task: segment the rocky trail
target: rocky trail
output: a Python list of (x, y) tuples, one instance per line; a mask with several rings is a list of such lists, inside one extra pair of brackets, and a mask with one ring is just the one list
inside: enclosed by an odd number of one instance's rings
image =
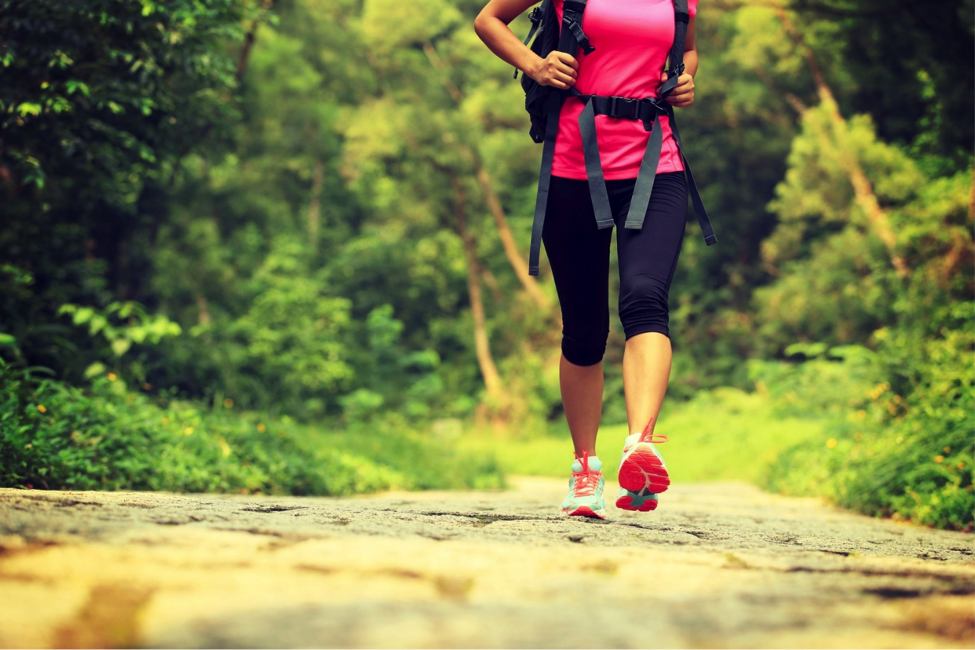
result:
[(678, 485), (663, 495), (657, 512), (632, 514), (611, 507), (608, 521), (560, 518), (563, 481), (521, 478), (505, 492), (389, 493), (367, 497), (329, 498), (0, 490), (0, 647), (790, 647), (975, 648), (975, 560), (972, 535), (861, 517), (811, 500), (768, 495), (742, 483)]

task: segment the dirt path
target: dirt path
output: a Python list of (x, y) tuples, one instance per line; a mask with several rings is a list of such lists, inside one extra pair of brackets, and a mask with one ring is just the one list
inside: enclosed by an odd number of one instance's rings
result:
[(397, 493), (344, 499), (0, 490), (0, 647), (867, 647), (974, 647), (975, 639), (975, 563), (972, 536), (859, 517), (812, 501), (772, 496), (741, 484), (682, 485), (670, 490), (655, 513), (612, 511), (607, 522), (558, 518), (556, 508), (564, 493), (561, 480), (517, 479), (514, 491), (490, 493)]

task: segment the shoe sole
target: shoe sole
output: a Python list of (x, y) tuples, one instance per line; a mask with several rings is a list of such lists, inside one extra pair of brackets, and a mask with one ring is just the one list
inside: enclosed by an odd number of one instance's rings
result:
[(670, 484), (669, 474), (659, 457), (648, 447), (641, 449), (644, 445), (639, 445), (636, 449), (625, 458), (619, 470), (618, 477), (619, 485), (629, 491), (639, 493), (645, 489), (654, 494), (658, 494), (667, 490)]
[(658, 504), (657, 499), (641, 499), (642, 503), (636, 506), (632, 504), (634, 500), (631, 496), (625, 495), (617, 499), (616, 504), (617, 507), (623, 510), (645, 512), (655, 510)]
[(606, 513), (598, 513), (587, 506), (581, 506), (571, 511), (562, 510), (565, 516), (581, 516), (595, 518), (606, 519)]

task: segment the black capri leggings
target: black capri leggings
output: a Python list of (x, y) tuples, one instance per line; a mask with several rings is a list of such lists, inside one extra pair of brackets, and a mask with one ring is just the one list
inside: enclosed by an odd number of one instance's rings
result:
[[(604, 355), (609, 331), (608, 278), (612, 229), (597, 229), (587, 181), (552, 176), (543, 240), (552, 269), (563, 317), (562, 351), (567, 360), (575, 365), (586, 366), (599, 363)], [(622, 228), (636, 179), (608, 180), (606, 184), (616, 227), (620, 277), (619, 314), (626, 339), (645, 332), (659, 332), (669, 337), (668, 295), (683, 240), (686, 217), (687, 186), (683, 171), (657, 174), (642, 230)]]

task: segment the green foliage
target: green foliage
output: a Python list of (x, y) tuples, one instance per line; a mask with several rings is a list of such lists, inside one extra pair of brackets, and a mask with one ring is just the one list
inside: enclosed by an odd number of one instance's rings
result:
[(502, 478), (492, 457), (459, 453), (395, 424), (396, 431), (362, 430), (336, 433), (294, 424), (291, 420), (265, 420), (252, 413), (234, 413), (230, 399), (213, 412), (196, 403), (175, 401), (161, 408), (145, 396), (128, 390), (122, 379), (112, 374), (96, 378), (88, 391), (49, 380), (38, 381), (0, 362), (0, 485), (52, 489), (121, 489), (187, 491), (240, 491), (248, 493), (315, 495), (343, 495), (395, 488), (404, 489), (499, 487)]
[(346, 351), (343, 342), (350, 329), (350, 302), (347, 298), (329, 295), (323, 290), (327, 285), (305, 273), (306, 268), (301, 259), (302, 248), (296, 242), (280, 241), (275, 244), (262, 266), (252, 277), (255, 298), (247, 311), (225, 329), (201, 324), (194, 328), (192, 335), (214, 341), (220, 348), (231, 352), (224, 384), (231, 394), (244, 394), (245, 390), (235, 390), (234, 378), (246, 367), (283, 393), (293, 396), (288, 404), (310, 414), (321, 415), (325, 406), (320, 396), (333, 394), (352, 377), (353, 371), (345, 359)]
[[(423, 11), (387, 0), (297, 0), (273, 5), (252, 0), (80, 0), (0, 0), (0, 203), (0, 342), (10, 450), (7, 480), (66, 485), (339, 493), (398, 486), (494, 484), (491, 456), (450, 456), (439, 433), (489, 414), (507, 418), (514, 449), (530, 449), (531, 464), (503, 450), (505, 468), (564, 473), (564, 439), (536, 435), (562, 422), (557, 372), (558, 333), (552, 318), (521, 285), (494, 223), (501, 213), (523, 256), (530, 232), (540, 149), (528, 140), (520, 87), (471, 29), (479, 4), (438, 0)], [(676, 354), (664, 421), (672, 428), (674, 467), (708, 467), (708, 476), (745, 478), (792, 493), (823, 494), (849, 507), (950, 527), (970, 525), (971, 388), (972, 188), (971, 16), (952, 3), (890, 7), (881, 0), (791, 0), (784, 8), (712, 6), (699, 16), (696, 36), (701, 59), (694, 107), (680, 111), (681, 126), (721, 243), (706, 249), (691, 218), (671, 295), (671, 327)], [(606, 424), (626, 421), (619, 367), (625, 341), (614, 321), (607, 353)], [(483, 331), (506, 395), (487, 396), (474, 340), (472, 285), (483, 293)], [(555, 290), (543, 262), (540, 295), (555, 305)], [(52, 375), (58, 379), (32, 384), (23, 373)], [(626, 430), (609, 426), (609, 442), (619, 442)], [(522, 16), (511, 26), (522, 35), (528, 23)], [(146, 392), (127, 392), (118, 376)]]
[(896, 309), (890, 298), (897, 279), (888, 267), (885, 251), (881, 243), (851, 228), (829, 238), (812, 244), (810, 256), (787, 264), (788, 271), (778, 281), (755, 292), (762, 344), (774, 354), (794, 341), (828, 341), (838, 344), (862, 342), (865, 334), (891, 320)]
[[(797, 494), (824, 494), (841, 505), (872, 514), (895, 516), (933, 525), (963, 529), (971, 526), (975, 503), (971, 488), (975, 399), (971, 366), (975, 335), (971, 330), (973, 281), (966, 272), (975, 257), (971, 235), (971, 168), (948, 177), (928, 177), (932, 165), (918, 164), (898, 148), (876, 140), (870, 119), (856, 118), (847, 122), (845, 152), (830, 142), (838, 137), (826, 105), (808, 112), (789, 158), (790, 167), (771, 206), (782, 216), (777, 228), (763, 244), (765, 263), (781, 268), (777, 281), (754, 292), (766, 352), (815, 358), (825, 353), (836, 356), (837, 344), (860, 344), (869, 348), (845, 346), (839, 356), (855, 351), (858, 364), (838, 364), (847, 377), (824, 376), (821, 359), (792, 369), (756, 362), (762, 384), (780, 391), (777, 408), (817, 417), (828, 411), (834, 415), (825, 441), (812, 441), (789, 450), (776, 461), (767, 483), (770, 488)], [(880, 204), (872, 213), (842, 180), (851, 155), (860, 163)], [(891, 237), (884, 241), (880, 217), (889, 220)], [(896, 270), (893, 257), (900, 258), (903, 272)], [(869, 386), (849, 383), (862, 376)]]
[[(130, 350), (133, 344), (139, 345), (144, 343), (154, 345), (167, 337), (179, 336), (182, 331), (179, 325), (161, 315), (149, 315), (141, 304), (129, 301), (124, 303), (116, 302), (109, 304), (103, 312), (92, 308), (69, 304), (62, 305), (58, 311), (59, 315), (66, 314), (71, 315), (73, 325), (86, 326), (90, 336), (104, 338), (108, 348), (95, 350), (96, 358), (122, 357)], [(99, 361), (95, 361), (85, 369), (85, 377), (88, 378), (106, 372), (106, 365)], [(139, 369), (139, 376), (144, 378), (144, 371), (137, 362), (134, 366)]]
[[(830, 416), (821, 437), (795, 446), (776, 458), (763, 485), (788, 494), (823, 495), (843, 506), (869, 514), (899, 517), (938, 527), (971, 529), (975, 512), (975, 495), (972, 488), (975, 420), (975, 390), (969, 361), (975, 340), (966, 326), (939, 342), (922, 342), (908, 335), (883, 342), (880, 354), (865, 355), (853, 369), (848, 362), (813, 361), (794, 366), (769, 363), (753, 365), (755, 375), (760, 384), (780, 387), (774, 397), (774, 413), (813, 417)], [(959, 307), (955, 316), (970, 323), (975, 311), (970, 304)], [(892, 377), (896, 389), (881, 377)], [(903, 388), (914, 388), (905, 398)]]
[(112, 172), (134, 172), (157, 165), (167, 152), (180, 151), (194, 139), (194, 130), (227, 111), (219, 89), (233, 85), (233, 68), (229, 59), (211, 54), (219, 39), (237, 35), (242, 6), (233, 0), (119, 3), (111, 0), (93, 0), (81, 3), (59, 0), (5, 0), (0, 25), (4, 38), (0, 51), (6, 87), (13, 91), (0, 98), (0, 129), (4, 134), (3, 156), (14, 163), (19, 182), (43, 188), (45, 179), (53, 176), (63, 188), (63, 181), (82, 179), (62, 172), (80, 166), (89, 170), (86, 193), (106, 192), (113, 196), (134, 188)]
[[(102, 309), (116, 301), (154, 302), (139, 293), (157, 227), (164, 214), (164, 193), (180, 158), (199, 145), (204, 135), (221, 136), (237, 114), (231, 91), (237, 84), (234, 59), (222, 50), (227, 40), (239, 40), (245, 6), (237, 0), (118, 1), (4, 0), (0, 5), (0, 60), (3, 66), (3, 90), (0, 96), (0, 171), (4, 196), (4, 227), (0, 231), (0, 259), (16, 274), (0, 273), (4, 297), (0, 305), (0, 320), (31, 362), (53, 368), (71, 380), (80, 380), (91, 361), (89, 354), (75, 354), (93, 344), (84, 333), (59, 324), (57, 309), (67, 303)], [(16, 290), (7, 294), (9, 280), (16, 281)]]
[[(844, 94), (853, 112), (872, 114), (878, 122), (879, 132), (884, 140), (910, 147), (917, 157), (937, 162), (938, 173), (949, 175), (970, 164), (972, 142), (975, 135), (975, 77), (962, 74), (952, 65), (935, 65), (935, 61), (966, 61), (975, 44), (975, 13), (969, 0), (957, 1), (892, 4), (886, 0), (792, 0), (790, 4), (798, 11), (797, 22), (802, 25), (828, 22), (835, 25), (831, 40), (820, 44), (816, 50), (832, 52), (853, 82)], [(904, 96), (917, 97), (923, 101), (903, 103)], [(857, 65), (848, 65), (853, 51)]]

